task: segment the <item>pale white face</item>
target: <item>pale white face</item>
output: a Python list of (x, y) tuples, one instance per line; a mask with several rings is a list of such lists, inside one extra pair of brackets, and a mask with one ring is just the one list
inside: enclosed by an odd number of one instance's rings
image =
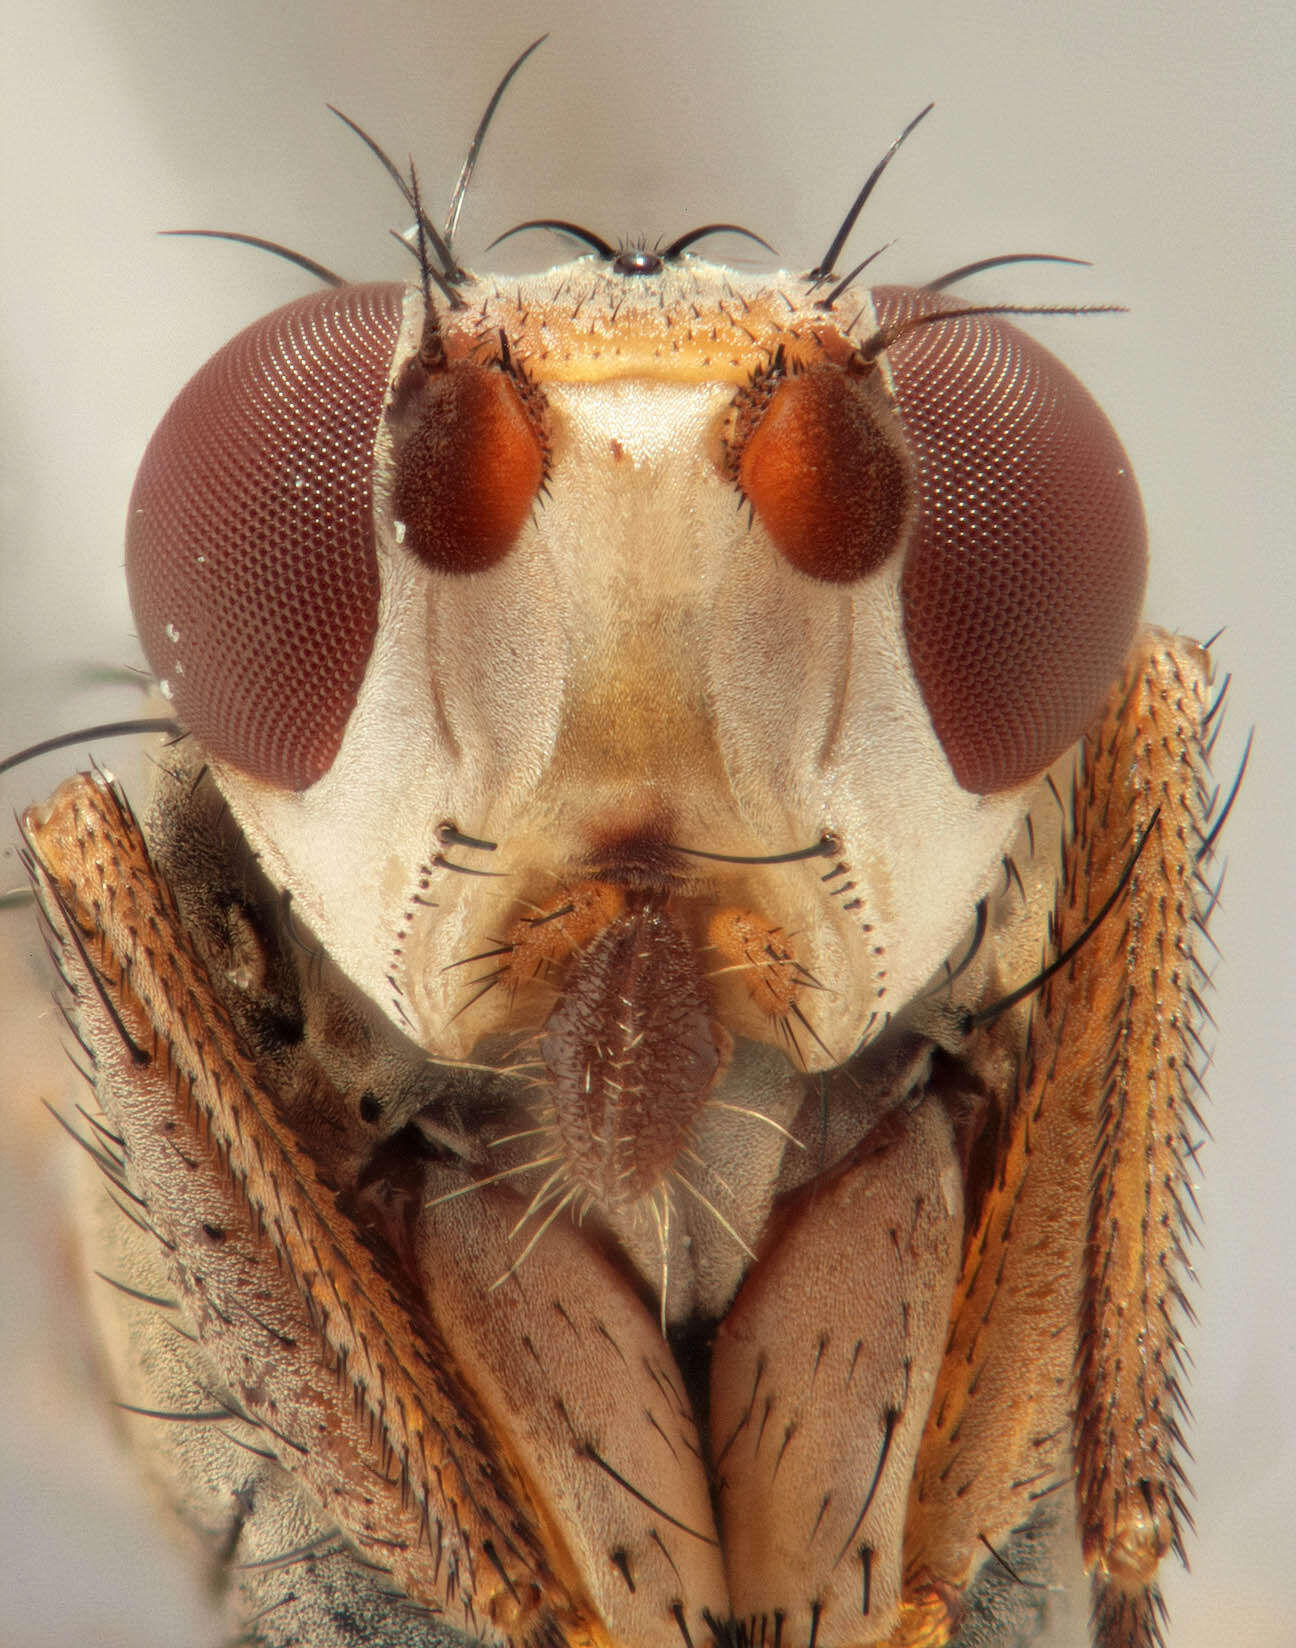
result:
[[(530, 512), (507, 556), (480, 576), (445, 576), (407, 552), (390, 497), (390, 432), (379, 431), (374, 509), (382, 590), (374, 649), (333, 765), (311, 786), (291, 791), (218, 764), (219, 782), (273, 877), (293, 889), (297, 910), (348, 974), (438, 1056), (468, 1058), (479, 1038), (517, 1016), (516, 988), (496, 990), (465, 1011), (489, 966), (463, 966), (598, 871), (632, 882), (645, 853), (668, 859), (670, 895), (716, 978), (729, 1028), (788, 1045), (779, 1025), (753, 1007), (733, 964), (706, 936), (709, 911), (739, 906), (781, 932), (816, 987), (799, 1042), (808, 1069), (839, 1064), (908, 1002), (965, 933), (1025, 807), (1026, 784), (986, 797), (961, 788), (934, 732), (905, 649), (899, 588), (903, 552), (849, 587), (810, 578), (782, 558), (755, 510), (743, 506), (717, 458), (740, 371), (696, 367), (685, 382), (627, 351), (617, 369), (577, 358), (546, 386), (552, 470), (547, 497)], [(617, 313), (619, 336), (633, 341), (640, 290), (583, 262), (523, 283), (498, 306), (555, 314), (573, 286)], [(723, 285), (760, 299), (768, 283), (702, 267), (672, 277), (691, 303), (715, 302)], [(770, 859), (811, 848), (829, 834), (837, 849), (790, 864), (724, 864), (715, 858)], [(423, 304), (411, 287), (398, 355), (416, 347)], [(444, 848), (437, 829), (447, 820), (494, 851)], [(858, 298), (839, 319), (845, 330), (857, 321)], [(488, 875), (455, 873), (440, 857)]]
[[(744, 276), (686, 253), (639, 263), (607, 252), (522, 280), (463, 279), (434, 313), (417, 287), (342, 288), (268, 317), (223, 350), (180, 396), (149, 448), (131, 506), (126, 565), (141, 638), (182, 724), (193, 732), (251, 845), (331, 958), (435, 1058), (471, 1059), (488, 1037), (540, 1032), (598, 940), (640, 907), (667, 922), (718, 1038), (772, 1043), (808, 1072), (838, 1066), (900, 1014), (970, 933), (1038, 779), (1091, 723), (1128, 648), (1140, 608), (1146, 549), (1138, 492), (1111, 426), (1064, 367), (996, 314), (958, 319), (958, 305), (933, 293), (859, 290), (794, 275)], [(436, 331), (436, 369), (418, 366), (427, 327)], [(561, 941), (538, 930), (553, 919), (584, 924)]]

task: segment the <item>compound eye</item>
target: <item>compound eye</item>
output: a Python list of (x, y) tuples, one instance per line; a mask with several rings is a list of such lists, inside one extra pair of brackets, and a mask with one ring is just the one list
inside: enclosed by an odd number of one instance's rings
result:
[(893, 287), (873, 294), (882, 333), (899, 334), (886, 352), (895, 399), (915, 461), (920, 505), (901, 577), (904, 632), (917, 683), (954, 774), (965, 790), (990, 794), (1036, 777), (1086, 731), (1097, 714), (1134, 638), (1146, 573), (1146, 533), (1140, 496), (1125, 453), (1101, 409), (1068, 369), (1028, 336), (993, 315), (978, 315), (903, 329), (917, 315), (956, 307), (930, 293)]
[(815, 367), (794, 376), (756, 382), (736, 399), (729, 450), (730, 471), (783, 556), (802, 573), (828, 583), (851, 583), (874, 571), (900, 547), (911, 491), (906, 465), (875, 384), (833, 367)]
[(132, 496), (126, 539), (126, 564), (133, 612), (146, 656), (181, 721), (215, 758), (280, 788), (300, 791), (331, 767), (357, 697), (377, 631), (379, 586), (374, 537), (372, 479), (374, 445), (401, 325), (404, 287), (385, 284), (342, 288), (293, 302), (239, 333), (196, 374), (167, 412), (145, 453)]
[(518, 370), (459, 362), (425, 373), (413, 361), (397, 392), (392, 418), (395, 457), (392, 509), (402, 543), (428, 566), (445, 573), (468, 574), (486, 570), (507, 555), (529, 517), (546, 474), (543, 409), (538, 391)]

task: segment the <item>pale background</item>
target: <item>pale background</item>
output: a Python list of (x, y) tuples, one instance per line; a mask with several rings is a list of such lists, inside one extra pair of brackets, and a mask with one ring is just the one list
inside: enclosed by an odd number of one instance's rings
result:
[[(1042, 323), (1041, 335), (1080, 371), (1121, 430), (1143, 485), (1154, 545), (1149, 615), (1199, 637), (1224, 627), (1217, 657), (1237, 679), (1218, 766), (1227, 782), (1249, 723), (1258, 726), (1257, 756), (1227, 839), (1231, 870), (1215, 931), (1223, 953), (1212, 1003), (1220, 1025), (1203, 1193), (1207, 1224), (1193, 1393), (1199, 1525), (1192, 1578), (1169, 1577), (1176, 1648), (1248, 1648), (1296, 1640), (1296, 1368), (1290, 1264), (1296, 1245), (1292, 855), (1293, 412), (1291, 20), (1285, 3), (1180, 8), (993, 0), (977, 5), (602, 3), (281, 4), (47, 0), (7, 11), (0, 69), (3, 401), (0, 440), (0, 749), (138, 707), (130, 690), (86, 688), (84, 666), (136, 663), (118, 548), (132, 471), (154, 423), (188, 375), (239, 327), (310, 284), (266, 257), (234, 247), (154, 239), (163, 226), (233, 227), (282, 239), (357, 277), (405, 272), (385, 228), (402, 222), (398, 200), (370, 159), (323, 108), (336, 101), (402, 157), (413, 151), (430, 197), (443, 200), (494, 79), (533, 36), (554, 31), (505, 102), (462, 225), (462, 255), (482, 267), (489, 238), (525, 216), (572, 216), (604, 234), (672, 235), (714, 218), (750, 224), (797, 269), (814, 263), (876, 155), (930, 97), (939, 107), (890, 172), (849, 249), (857, 256), (898, 235), (885, 277), (919, 279), (983, 254), (1038, 249), (1092, 257), (1094, 272), (1022, 268), (982, 280), (986, 299), (1127, 302), (1128, 318)], [(103, 1409), (81, 1391), (82, 1350), (50, 1279), (55, 1213), (36, 1153), (51, 1134), (30, 1069), (56, 1038), (39, 994), (22, 993), (34, 964), (29, 921), (6, 915), (12, 977), (0, 996), (6, 1070), (0, 1283), (0, 1644), (17, 1648), (211, 1648), (218, 1639), (114, 1454)], [(2, 782), (6, 817), (84, 760), (71, 752)], [(535, 265), (559, 251), (541, 240), (518, 250)], [(0, 861), (0, 885), (18, 879), (11, 855)]]

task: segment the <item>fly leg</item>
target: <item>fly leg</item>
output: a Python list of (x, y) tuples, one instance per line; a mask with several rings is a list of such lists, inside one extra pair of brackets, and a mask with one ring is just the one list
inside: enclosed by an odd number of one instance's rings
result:
[[(104, 1115), (101, 1155), (124, 1212), (165, 1253), (166, 1286), (150, 1304), (169, 1311), (193, 1353), (169, 1359), (152, 1384), (182, 1390), (179, 1364), (198, 1371), (209, 1402), (151, 1403), (144, 1424), (173, 1420), (201, 1440), (185, 1486), (197, 1495), (213, 1476), (229, 1488), (231, 1441), (255, 1464), (257, 1495), (282, 1497), (283, 1477), (262, 1468), (277, 1462), (304, 1488), (313, 1552), (287, 1537), (284, 1560), (321, 1559), (345, 1545), (355, 1565), (339, 1584), (337, 1616), (369, 1610), (396, 1642), (436, 1640), (438, 1618), (492, 1642), (589, 1641), (551, 1573), (523, 1491), (496, 1450), (434, 1329), (384, 1272), (339, 1208), (336, 1192), (276, 1111), (209, 980), (165, 882), (158, 876), (138, 826), (118, 791), (99, 779), (80, 778), (26, 817), (28, 845), (59, 968), (75, 994), (78, 1033), (91, 1056)], [(350, 1643), (340, 1625), (324, 1634), (314, 1613), (288, 1610), (249, 1638), (277, 1642), (307, 1628), (312, 1642)], [(147, 1387), (161, 1362), (146, 1344), (137, 1369)]]
[(1155, 1581), (1159, 1561), (1171, 1550), (1184, 1561), (1186, 1479), (1181, 1466), (1184, 1356), (1179, 1324), (1190, 1311), (1183, 1284), (1192, 1271), (1186, 1250), (1194, 1237), (1192, 1180), (1201, 1126), (1194, 1099), (1202, 974), (1193, 949), (1202, 919), (1200, 860), (1209, 850), (1212, 801), (1202, 746), (1208, 707), (1208, 667), (1200, 648), (1157, 634), (1149, 636), (1126, 673), (1121, 711), (1105, 720), (1088, 753), (1087, 783), (1077, 797), (1076, 838), (1088, 848), (1087, 889), (1071, 888), (1077, 916), (1093, 906), (1123, 866), (1120, 835), (1149, 833), (1147, 848), (1134, 868), (1123, 920), (1100, 927), (1086, 994), (1104, 1034), (1095, 1037), (1085, 1073), (1099, 1097), (1094, 1179), (1089, 1209), (1075, 1435), (1080, 1518), (1085, 1559), (1094, 1576), (1094, 1636), (1099, 1648), (1139, 1648), (1159, 1641), (1163, 1606)]
[(968, 1586), (990, 1553), (1001, 1554), (1071, 1474), (1070, 1440), (1084, 1562), (1093, 1575), (1093, 1634), (1098, 1648), (1144, 1648), (1159, 1641), (1163, 1607), (1154, 1576), (1166, 1552), (1183, 1553), (1181, 1337), (1197, 1119), (1192, 1092), (1200, 977), (1193, 946), (1203, 918), (1199, 862), (1209, 843), (1210, 797), (1202, 742), (1209, 719), (1207, 656), (1192, 643), (1149, 630), (1139, 638), (1103, 717), (1085, 740), (1056, 907), (1056, 954), (1083, 940), (1066, 966), (1047, 980), (1034, 1005), (1003, 1152), (969, 1237), (932, 1414), (914, 1475), (906, 1537), (907, 1609), (894, 1641), (937, 1645), (956, 1633)]

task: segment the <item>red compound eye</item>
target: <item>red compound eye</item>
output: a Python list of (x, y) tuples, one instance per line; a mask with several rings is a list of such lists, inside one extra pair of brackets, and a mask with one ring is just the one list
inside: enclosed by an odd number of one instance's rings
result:
[(749, 499), (778, 550), (797, 570), (828, 584), (852, 583), (867, 577), (903, 548), (901, 587), (905, 639), (922, 697), (956, 779), (965, 789), (985, 795), (1035, 778), (1089, 727), (1130, 646), (1141, 604), (1146, 565), (1146, 535), (1141, 502), (1125, 454), (1101, 410), (1072, 374), (1034, 340), (993, 315), (978, 315), (904, 329), (905, 322), (932, 312), (957, 312), (957, 305), (933, 293), (891, 287), (873, 292), (881, 333), (896, 336), (887, 350), (896, 406), (884, 405), (879, 378), (838, 367), (814, 366), (794, 377), (758, 380), (734, 400), (727, 471)]
[(284, 789), (305, 789), (330, 768), (352, 711), (376, 635), (379, 587), (374, 543), (371, 476), (374, 443), (400, 330), (404, 288), (387, 284), (343, 288), (293, 302), (246, 329), (213, 357), (181, 392), (153, 436), (137, 477), (127, 529), (126, 562), (133, 611), (149, 665), (166, 684), (178, 717), (215, 757)]
[[(1124, 451), (1101, 409), (1073, 375), (1043, 347), (996, 316), (981, 315), (916, 327), (888, 349), (898, 409), (916, 462), (920, 506), (901, 581), (905, 639), (926, 706), (956, 778), (968, 790), (986, 794), (1021, 783), (1039, 774), (1090, 726), (1132, 642), (1146, 577), (1146, 533), (1141, 501)], [(892, 288), (874, 292), (880, 326), (891, 333), (913, 316), (957, 307), (932, 293)]]

